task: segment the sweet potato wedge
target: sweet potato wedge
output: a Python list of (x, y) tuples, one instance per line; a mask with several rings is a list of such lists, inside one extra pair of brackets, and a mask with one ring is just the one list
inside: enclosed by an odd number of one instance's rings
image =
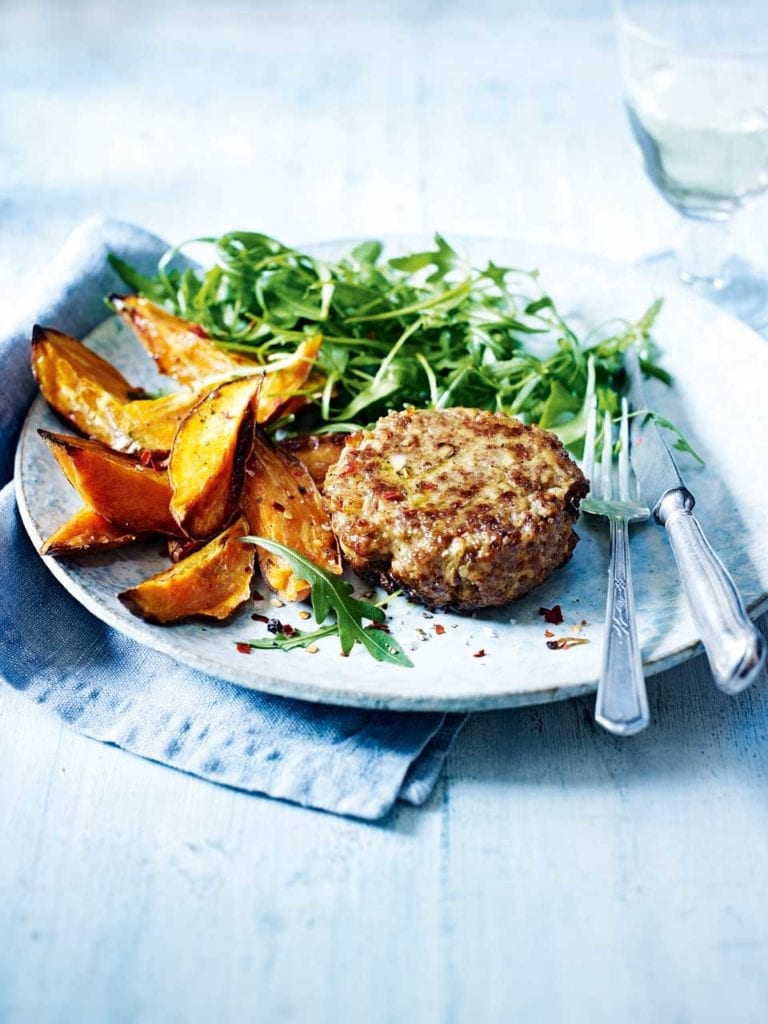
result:
[(267, 424), (290, 407), (292, 412), (306, 404), (306, 397), (295, 394), (304, 387), (311, 373), (322, 343), (322, 337), (318, 334), (300, 344), (291, 360), (280, 369), (272, 371), (266, 370), (263, 384), (259, 397), (257, 420), (259, 424)]
[(245, 475), (245, 465), (252, 446), (255, 420), (255, 408), (262, 381), (261, 376), (240, 378), (223, 383), (205, 395), (183, 420), (175, 437), (168, 467), (170, 481), (173, 493), (170, 504), (171, 512), (183, 533), (192, 538), (205, 538), (217, 533), (229, 522), (236, 510)]
[[(153, 358), (160, 372), (189, 387), (196, 387), (204, 381), (241, 374), (249, 369), (259, 369), (260, 363), (244, 354), (228, 352), (217, 346), (201, 326), (173, 315), (144, 297), (136, 295), (122, 297), (113, 295), (111, 299), (113, 307)], [(278, 370), (272, 371), (266, 366), (258, 413), (258, 423), (269, 423), (291, 400), (296, 407), (307, 403), (295, 394), (306, 383), (318, 354), (322, 338), (317, 335), (300, 344), (293, 358)]]
[(121, 440), (121, 432), (115, 417), (120, 408), (137, 395), (137, 390), (109, 363), (75, 339), (61, 332), (35, 325), (33, 329), (32, 344), (32, 370), (46, 401), (61, 418), (89, 437), (110, 444)]
[(179, 536), (181, 532), (170, 512), (171, 488), (166, 471), (143, 465), (135, 456), (115, 451), (97, 441), (40, 430), (40, 434), (47, 443), (70, 483), (74, 486), (87, 505), (114, 526), (132, 533), (149, 533), (154, 532)]
[[(121, 405), (115, 404), (109, 410), (109, 422), (105, 424), (100, 438), (119, 450), (132, 451), (149, 451), (159, 458), (168, 453), (173, 445), (175, 434), (181, 423), (194, 407), (217, 386), (215, 378), (205, 382), (197, 382), (194, 388), (153, 399), (136, 399)], [(265, 424), (290, 410), (295, 411), (308, 403), (307, 396), (291, 395), (291, 391), (301, 389), (320, 348), (320, 338), (301, 343), (291, 362), (276, 372), (257, 373), (252, 377), (237, 376), (236, 381), (250, 381), (254, 387), (260, 384), (256, 421)]]
[(179, 423), (200, 398), (204, 390), (186, 391), (157, 398), (141, 398), (141, 389), (133, 388), (113, 366), (74, 338), (46, 328), (34, 327), (32, 344), (32, 368), (45, 399), (57, 414), (89, 438), (100, 441), (119, 451), (148, 451), (159, 457), (169, 452)]
[(277, 448), (300, 460), (309, 472), (316, 485), (321, 489), (327, 472), (337, 461), (344, 447), (346, 439), (349, 435), (344, 433), (332, 433), (316, 435), (311, 434), (285, 439), (278, 442)]
[(254, 565), (254, 548), (239, 541), (247, 533), (248, 525), (242, 516), (226, 530), (184, 560), (133, 588), (118, 595), (120, 600), (137, 616), (157, 624), (168, 624), (192, 617), (219, 620), (227, 619), (249, 598)]
[[(307, 469), (291, 455), (274, 447), (262, 431), (257, 430), (241, 499), (241, 507), (253, 534), (264, 536), (296, 549), (330, 572), (341, 575), (342, 569), (338, 546), (319, 492)], [(258, 548), (259, 565), (265, 581), (283, 600), (300, 602), (310, 594), (310, 586), (305, 580), (297, 579), (283, 558)]]
[(154, 359), (159, 371), (184, 385), (193, 387), (207, 379), (231, 375), (233, 372), (258, 365), (256, 361), (239, 354), (230, 353), (218, 347), (200, 326), (171, 314), (146, 298), (137, 295), (123, 296), (114, 295), (109, 298), (113, 307), (121, 318), (132, 330), (139, 341)]
[(113, 418), (119, 432), (112, 446), (129, 452), (142, 451), (150, 452), (157, 458), (167, 455), (171, 450), (176, 433), (182, 421), (207, 392), (205, 388), (197, 391), (186, 390), (152, 399), (141, 399), (129, 402), (114, 411)]
[(139, 539), (140, 535), (115, 526), (89, 507), (84, 507), (77, 512), (49, 537), (40, 549), (40, 554), (61, 557), (66, 557), (106, 551), (124, 546)]

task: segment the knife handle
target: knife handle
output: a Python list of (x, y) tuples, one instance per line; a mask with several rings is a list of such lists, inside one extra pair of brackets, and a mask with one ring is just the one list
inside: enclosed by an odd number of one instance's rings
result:
[(659, 504), (655, 514), (666, 529), (693, 617), (706, 652), (716, 685), (726, 693), (735, 695), (754, 681), (766, 657), (766, 640), (750, 620), (731, 577), (711, 547), (692, 511), (694, 500), (688, 491), (682, 489), (668, 492)]

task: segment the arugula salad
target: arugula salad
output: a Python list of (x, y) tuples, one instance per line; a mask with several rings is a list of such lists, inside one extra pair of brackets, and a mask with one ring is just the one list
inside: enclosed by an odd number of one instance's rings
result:
[[(199, 324), (221, 347), (270, 363), (292, 356), (297, 344), (320, 331), (324, 340), (317, 364), (320, 382), (304, 432), (359, 430), (390, 410), (412, 406), (437, 409), (460, 405), (514, 415), (556, 433), (568, 447), (578, 452), (583, 441), (587, 388), (592, 364), (600, 410), (617, 414), (625, 382), (622, 355), (629, 345), (638, 343), (643, 371), (670, 384), (650, 334), (662, 303), (656, 300), (637, 321), (617, 320), (580, 338), (544, 288), (538, 271), (487, 264), (479, 268), (437, 234), (432, 249), (384, 259), (381, 241), (364, 241), (336, 262), (319, 259), (257, 232), (230, 232), (218, 238), (195, 239), (167, 251), (154, 277), (145, 277), (113, 255), (109, 260), (128, 286), (176, 314)], [(177, 265), (187, 249), (208, 247), (212, 261), (209, 269)], [(276, 425), (286, 432), (297, 428), (291, 420)]]

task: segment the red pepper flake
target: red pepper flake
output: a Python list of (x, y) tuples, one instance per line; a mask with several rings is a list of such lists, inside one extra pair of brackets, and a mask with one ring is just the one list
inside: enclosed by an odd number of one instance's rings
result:
[(550, 609), (543, 607), (539, 607), (538, 614), (543, 616), (546, 622), (551, 624), (558, 625), (562, 623), (564, 619), (560, 605), (556, 604)]
[(403, 500), (403, 494), (398, 490), (390, 489), (392, 490), (387, 490), (382, 493), (382, 499), (390, 501), (399, 501)]
[(544, 636), (548, 638), (554, 637), (555, 633), (551, 630), (547, 629), (544, 632)]
[(282, 624), (282, 633), (289, 638), (295, 636), (296, 632), (295, 628), (291, 625), (287, 623)]
[(200, 338), (209, 339), (209, 334), (202, 325), (193, 323), (189, 323), (189, 330)]
[(252, 650), (251, 646), (247, 643), (243, 642), (239, 642), (235, 644), (237, 652), (244, 654), (251, 654)]
[(486, 654), (485, 650), (481, 648), (471, 656), (475, 657), (473, 658), (481, 658), (485, 656)]
[(444, 625), (437, 623), (434, 628), (437, 635), (443, 635), (446, 631)]
[(386, 633), (390, 633), (390, 627), (384, 622), (377, 621), (373, 621), (367, 628), (376, 630), (381, 631)]
[(265, 623), (267, 623), (271, 620), (265, 615), (257, 613), (252, 613), (251, 618), (255, 621)]
[(567, 650), (573, 647), (583, 645), (589, 643), (589, 639), (581, 637), (566, 637), (558, 638), (554, 640), (548, 640), (546, 646), (552, 650)]

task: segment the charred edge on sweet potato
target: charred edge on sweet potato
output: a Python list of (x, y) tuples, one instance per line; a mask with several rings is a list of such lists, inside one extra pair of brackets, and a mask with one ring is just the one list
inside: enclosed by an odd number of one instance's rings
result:
[(191, 554), (201, 549), (206, 542), (202, 540), (187, 538), (179, 538), (169, 537), (166, 544), (168, 557), (174, 564), (180, 562)]

